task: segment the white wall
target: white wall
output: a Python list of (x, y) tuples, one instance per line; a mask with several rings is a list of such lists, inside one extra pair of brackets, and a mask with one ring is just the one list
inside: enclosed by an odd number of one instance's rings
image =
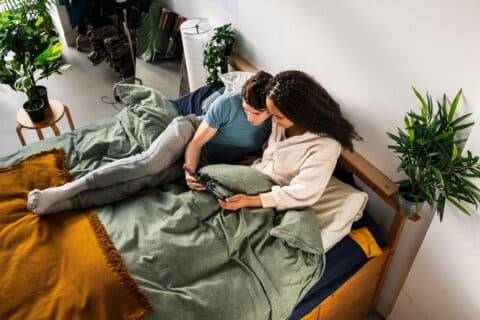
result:
[[(390, 143), (385, 133), (401, 126), (404, 113), (418, 104), (411, 90), (412, 84), (421, 92), (429, 91), (436, 99), (444, 93), (451, 97), (462, 87), (466, 96), (459, 112), (471, 112), (480, 107), (480, 43), (479, 39), (480, 21), (480, 3), (476, 0), (406, 0), (402, 1), (344, 0), (335, 1), (319, 0), (228, 0), (172, 0), (163, 2), (171, 9), (188, 17), (207, 17), (215, 26), (231, 21), (239, 34), (239, 52), (255, 66), (273, 73), (294, 68), (311, 73), (340, 102), (345, 114), (365, 140), (356, 144), (356, 149), (369, 160), (393, 179), (399, 178), (396, 168), (398, 162), (394, 154), (385, 147)], [(407, 224), (380, 298), (378, 308), (384, 315), (390, 311), (430, 223), (431, 216), (427, 215), (418, 222)], [(473, 286), (472, 280), (460, 273), (460, 286)], [(447, 244), (441, 248), (448, 252), (457, 250), (460, 243)], [(475, 226), (478, 231), (480, 224), (479, 219), (471, 218), (463, 223)], [(445, 223), (446, 233), (458, 233), (456, 228)], [(473, 233), (467, 234), (472, 242), (476, 239)], [(419, 285), (427, 285), (421, 278)], [(379, 218), (382, 224), (388, 222)]]
[[(480, 255), (480, 218), (479, 214), (468, 217), (448, 206), (443, 220), (440, 224), (439, 219), (434, 220), (428, 232), (397, 300), (390, 318), (392, 320), (415, 319), (422, 320), (432, 319), (439, 320), (459, 319), (466, 320), (475, 320), (480, 318), (480, 273), (479, 269)], [(478, 122), (471, 133), (466, 149), (480, 155), (480, 122)], [(480, 188), (480, 181), (476, 183)]]

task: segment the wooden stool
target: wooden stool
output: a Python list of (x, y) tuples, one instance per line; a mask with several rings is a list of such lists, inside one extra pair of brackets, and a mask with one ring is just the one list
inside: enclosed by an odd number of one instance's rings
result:
[(63, 116), (65, 114), (66, 114), (69, 125), (72, 132), (75, 128), (68, 107), (59, 101), (53, 99), (49, 99), (50, 108), (47, 108), (45, 118), (42, 122), (34, 123), (23, 108), (19, 109), (17, 113), (17, 122), (18, 124), (16, 130), (22, 146), (26, 145), (23, 135), (21, 131), (24, 128), (35, 129), (40, 140), (44, 139), (41, 129), (47, 127), (51, 127), (55, 135), (55, 136), (59, 136), (60, 132), (56, 124)]

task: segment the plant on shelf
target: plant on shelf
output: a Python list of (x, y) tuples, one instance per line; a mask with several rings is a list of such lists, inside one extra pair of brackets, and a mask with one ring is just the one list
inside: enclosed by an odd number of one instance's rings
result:
[(463, 152), (464, 145), (466, 140), (461, 135), (465, 129), (470, 127), (475, 123), (466, 121), (471, 114), (456, 117), (455, 113), (463, 90), (459, 90), (451, 104), (444, 94), (442, 101), (437, 101), (437, 107), (435, 111), (431, 96), (427, 94), (426, 99), (413, 87), (414, 92), (421, 104), (420, 112), (409, 111), (404, 119), (406, 130), (398, 129), (398, 134), (386, 133), (396, 143), (388, 146), (398, 155), (401, 161), (398, 170), (406, 174), (406, 179), (399, 181), (399, 200), (406, 200), (412, 203), (417, 210), (422, 202), (428, 202), (432, 208), (435, 208), (441, 221), (443, 219), (445, 206), (447, 201), (464, 213), (470, 215), (470, 213), (461, 202), (468, 203), (477, 208), (480, 203), (480, 189), (468, 179), (480, 177), (480, 168), (479, 157), (474, 155), (469, 151)]
[[(37, 85), (37, 81), (47, 77), (55, 73), (60, 74), (70, 66), (61, 62), (61, 44), (56, 36), (51, 35), (47, 30), (42, 27), (44, 20), (40, 17), (34, 21), (22, 19), (20, 15), (4, 12), (0, 14), (0, 83), (9, 85), (13, 90), (23, 92), (27, 95), (28, 100), (24, 106), (27, 112), (32, 109), (34, 110), (41, 109), (34, 113), (32, 121), (41, 121), (44, 116), (44, 112), (37, 99), (41, 99), (43, 101), (42, 105), (48, 105), (48, 99), (46, 95), (46, 88)], [(35, 116), (38, 112), (39, 116)]]
[(235, 41), (235, 32), (230, 23), (225, 25), (215, 28), (212, 38), (206, 45), (204, 52), (203, 66), (207, 71), (209, 75), (207, 79), (207, 83), (219, 82), (219, 75), (228, 71), (228, 58), (233, 52)]

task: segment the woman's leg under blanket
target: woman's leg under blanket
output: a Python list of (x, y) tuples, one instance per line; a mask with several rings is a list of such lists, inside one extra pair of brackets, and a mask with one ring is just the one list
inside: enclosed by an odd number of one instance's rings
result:
[(199, 122), (197, 118), (191, 116), (175, 118), (163, 132), (158, 136), (147, 150), (139, 154), (127, 158), (116, 160), (89, 173), (79, 179), (58, 187), (49, 188), (42, 190), (33, 190), (29, 193), (27, 203), (28, 209), (38, 214), (45, 214), (54, 203), (69, 199), (81, 192), (91, 189), (101, 188), (146, 176), (156, 174), (171, 165), (182, 156), (187, 143), (189, 142), (198, 126)]
[(52, 214), (70, 210), (87, 209), (116, 202), (138, 193), (142, 190), (148, 188), (153, 188), (157, 186), (172, 182), (182, 177), (184, 173), (184, 171), (180, 163), (176, 162), (175, 164), (161, 171), (157, 174), (147, 176), (113, 185), (101, 188), (86, 190), (71, 198), (70, 199), (57, 202), (49, 208), (48, 214)]

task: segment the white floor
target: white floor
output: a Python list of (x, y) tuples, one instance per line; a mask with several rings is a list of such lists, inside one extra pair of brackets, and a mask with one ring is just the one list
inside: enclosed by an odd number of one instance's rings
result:
[[(74, 124), (77, 128), (100, 118), (113, 116), (123, 107), (119, 104), (109, 104), (102, 101), (115, 102), (112, 89), (113, 85), (120, 80), (106, 62), (93, 66), (87, 58), (87, 53), (82, 53), (71, 47), (63, 46), (63, 59), (72, 66), (63, 75), (54, 75), (39, 82), (47, 87), (49, 98), (58, 99), (70, 108)], [(8, 86), (0, 85), (0, 156), (8, 155), (21, 147), (16, 131), (16, 113), (26, 100), (26, 96), (22, 93), (15, 92)], [(137, 60), (137, 76), (143, 80), (143, 84), (158, 89), (171, 99), (178, 96), (180, 62), (163, 62), (152, 64)], [(23, 134), (27, 144), (38, 140), (35, 130), (23, 129)], [(65, 117), (57, 124), (61, 132), (65, 132), (69, 130), (67, 121)], [(44, 128), (43, 132), (46, 138), (53, 136), (51, 128)]]

